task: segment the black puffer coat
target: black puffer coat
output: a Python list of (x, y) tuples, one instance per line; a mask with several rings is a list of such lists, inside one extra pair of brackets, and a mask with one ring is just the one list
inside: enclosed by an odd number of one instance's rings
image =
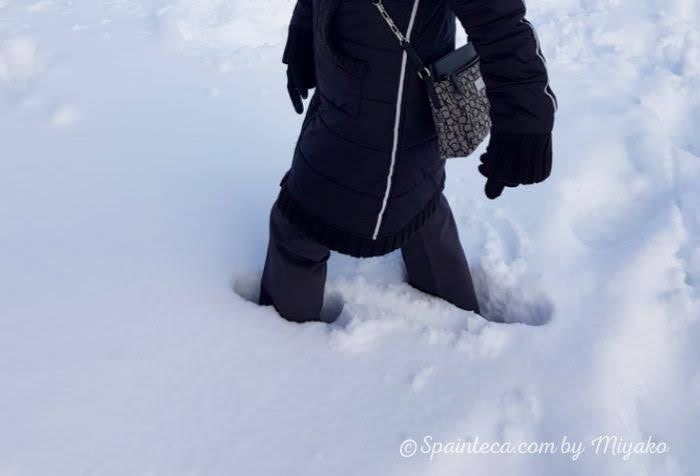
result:
[[(312, 238), (334, 250), (355, 256), (382, 255), (399, 247), (425, 223), (435, 209), (445, 182), (444, 162), (439, 156), (435, 131), (425, 87), (370, 0), (299, 0), (289, 29), (312, 33), (316, 85), (299, 138), (291, 167), (282, 180), (277, 203), (285, 216)], [(416, 9), (414, 0), (384, 0), (385, 6), (399, 27), (410, 39), (424, 62), (429, 63), (455, 49), (455, 13), (482, 57), (482, 71), (491, 103), (493, 128), (507, 133), (538, 134), (551, 132), (556, 101), (549, 88), (546, 68), (534, 30), (524, 19), (525, 7), (521, 0), (418, 0)]]

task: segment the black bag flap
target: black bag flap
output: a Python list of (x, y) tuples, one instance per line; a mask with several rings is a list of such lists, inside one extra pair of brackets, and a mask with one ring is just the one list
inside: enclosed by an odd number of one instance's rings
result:
[(431, 66), (433, 77), (437, 80), (443, 79), (452, 73), (458, 73), (471, 66), (479, 60), (479, 56), (471, 42), (453, 51), (434, 62)]

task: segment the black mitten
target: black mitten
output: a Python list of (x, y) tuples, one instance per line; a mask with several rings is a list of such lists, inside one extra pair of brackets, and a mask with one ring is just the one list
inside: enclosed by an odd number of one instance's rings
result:
[(552, 164), (552, 152), (551, 133), (537, 134), (514, 134), (493, 132), (486, 152), (481, 158), (480, 173), (487, 178), (485, 192), (488, 198), (494, 199), (501, 195), (504, 188), (536, 183), (543, 181), (550, 175)]
[(308, 90), (316, 86), (314, 63), (313, 42), (313, 35), (312, 30), (295, 26), (290, 26), (286, 45), (283, 56), (283, 63), (288, 65), (287, 72), (287, 87), (290, 98), (297, 113), (302, 114), (304, 109), (302, 99), (308, 98)]

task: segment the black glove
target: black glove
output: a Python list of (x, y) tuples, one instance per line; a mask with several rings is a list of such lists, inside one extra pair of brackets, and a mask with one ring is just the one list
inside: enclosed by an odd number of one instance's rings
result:
[(492, 132), (490, 142), (487, 148), (487, 152), (480, 157), (482, 163), (479, 167), (479, 172), (486, 177), (485, 194), (490, 199), (494, 199), (501, 195), (504, 188), (537, 183), (544, 181), (551, 174), (552, 160), (552, 152), (551, 133), (539, 134), (513, 134)]
[(302, 99), (308, 98), (308, 89), (314, 88), (316, 84), (315, 77), (313, 45), (313, 35), (312, 30), (294, 26), (289, 27), (288, 37), (283, 56), (283, 63), (288, 65), (287, 72), (287, 87), (289, 95), (295, 110), (298, 114), (302, 114), (304, 110)]

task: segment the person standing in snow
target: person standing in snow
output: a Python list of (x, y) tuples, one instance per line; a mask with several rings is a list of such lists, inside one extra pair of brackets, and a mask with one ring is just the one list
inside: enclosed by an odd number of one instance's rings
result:
[[(373, 5), (380, 0), (297, 0), (282, 61), (287, 65), (287, 88), (295, 111), (302, 115), (309, 89), (315, 88), (305, 116), (291, 166), (280, 182), (280, 192), (270, 214), (270, 236), (260, 292), (260, 304), (273, 306), (286, 319), (299, 322), (319, 320), (323, 299), (329, 250), (357, 257), (380, 256), (400, 248), (410, 285), (466, 310), (480, 312), (468, 265), (449, 204), (442, 192), (445, 184), (445, 163), (440, 156), (428, 98), (423, 84)], [(383, 0), (384, 6), (427, 65), (455, 49), (456, 15), (481, 57), (481, 69), (491, 107), (492, 130), (487, 152), (482, 156), (479, 170), (487, 179), (484, 191), (491, 200), (499, 196), (503, 188), (540, 182), (549, 177), (552, 160), (551, 134), (557, 103), (549, 84), (545, 62), (535, 30), (525, 18), (526, 7), (521, 0)]]

